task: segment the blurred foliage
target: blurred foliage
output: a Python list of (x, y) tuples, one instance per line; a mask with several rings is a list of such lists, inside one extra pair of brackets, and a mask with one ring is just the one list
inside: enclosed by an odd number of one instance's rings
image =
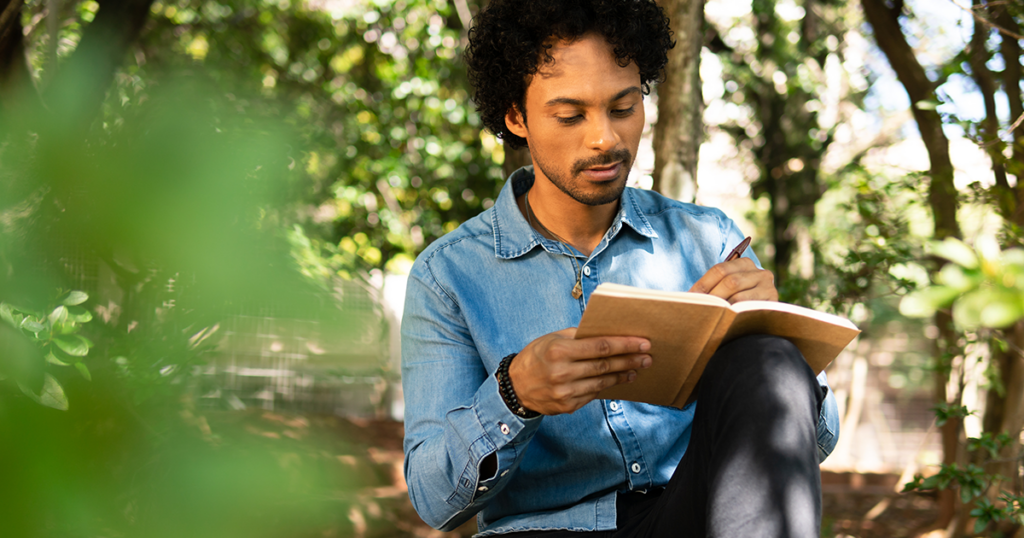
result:
[(952, 307), (953, 319), (959, 328), (967, 330), (983, 327), (1004, 328), (1024, 317), (1024, 250), (1017, 248), (1001, 250), (995, 237), (987, 236), (979, 239), (977, 248), (973, 249), (957, 239), (949, 238), (941, 242), (932, 242), (931, 247), (932, 254), (952, 262), (943, 266), (937, 275), (934, 284), (908, 295), (901, 300), (900, 311), (905, 315), (915, 317), (933, 316), (937, 309)]
[(492, 204), (501, 184), (502, 146), (483, 130), (471, 103), (464, 65), (457, 57), (466, 35), (452, 3), (443, 0), (388, 2), (296, 3), (281, 1), (219, 3), (196, 0), (154, 4), (149, 29), (144, 33), (134, 65), (129, 65), (119, 83), (120, 103), (112, 100), (108, 116), (118, 117), (125, 109), (147, 98), (148, 88), (171, 70), (191, 70), (213, 79), (219, 91), (235, 96), (233, 104), (242, 115), (271, 115), (294, 127), (299, 138), (293, 146), (289, 195), (296, 205), (272, 218), (277, 225), (300, 224), (312, 252), (320, 254), (327, 266), (345, 276), (394, 263), (407, 266), (422, 247)]
[[(139, 41), (131, 45), (96, 118), (86, 128), (31, 103), (5, 108), (0, 133), (0, 434), (0, 458), (20, 464), (0, 482), (0, 517), (11, 536), (296, 536), (365, 533), (368, 519), (388, 517), (356, 490), (369, 480), (334, 436), (315, 438), (288, 427), (283, 434), (294, 440), (275, 442), (282, 434), (251, 431), (195, 404), (197, 380), (217, 348), (223, 320), (237, 312), (273, 305), (274, 311), (327, 322), (333, 334), (356, 341), (364, 322), (323, 295), (336, 293), (336, 279), (365, 279), (372, 270), (406, 267), (424, 245), (491, 204), (500, 186), (501, 145), (480, 130), (457, 54), (466, 34), (455, 8), (445, 1), (301, 3), (280, 2), (154, 2)], [(23, 9), (24, 43), (34, 81), (44, 96), (56, 73), (71, 69), (77, 45), (102, 6), (92, 1), (66, 3), (51, 41), (45, 2), (30, 0)], [(63, 80), (69, 89), (92, 81)]]
[[(934, 282), (904, 296), (900, 303), (900, 312), (909, 317), (932, 317), (939, 309), (951, 309), (953, 320), (960, 331), (989, 331), (1010, 326), (1024, 317), (1024, 251), (1018, 247), (1002, 250), (995, 236), (981, 236), (973, 248), (957, 239), (951, 238), (930, 243), (929, 250), (931, 255), (947, 261), (934, 277)], [(984, 431), (980, 436), (967, 439), (964, 449), (974, 463), (963, 466), (955, 463), (942, 465), (937, 473), (926, 478), (919, 472), (904, 488), (905, 493), (953, 489), (959, 490), (960, 501), (970, 509), (969, 515), (975, 519), (973, 533), (982, 533), (990, 524), (1004, 522), (1024, 524), (1024, 499), (1015, 493), (1014, 480), (987, 468), (985, 464), (1002, 461), (1001, 451), (1019, 443), (1018, 434)], [(961, 420), (974, 412), (961, 404), (941, 403), (934, 408), (937, 425), (941, 426), (951, 420)], [(1015, 353), (1020, 354), (1021, 350), (999, 333), (992, 331), (992, 341), (1003, 347), (1013, 347)], [(990, 390), (1005, 392), (1002, 379), (989, 379)], [(1000, 493), (997, 499), (990, 498), (992, 490)]]
[(846, 34), (855, 28), (853, 9), (845, 0), (811, 0), (796, 2), (778, 2), (774, 0), (752, 0), (749, 15), (732, 18), (730, 27), (717, 27), (711, 46), (722, 61), (724, 89), (722, 96), (726, 121), (717, 126), (729, 134), (740, 148), (751, 153), (758, 173), (751, 186), (753, 199), (764, 197), (768, 202), (768, 211), (764, 219), (770, 244), (770, 264), (780, 285), (780, 299), (789, 302), (807, 301), (799, 283), (793, 288), (788, 287), (791, 278), (799, 278), (798, 262), (801, 236), (815, 221), (817, 203), (827, 187), (821, 168), (822, 160), (850, 108), (860, 108), (867, 85), (862, 75), (846, 61)]

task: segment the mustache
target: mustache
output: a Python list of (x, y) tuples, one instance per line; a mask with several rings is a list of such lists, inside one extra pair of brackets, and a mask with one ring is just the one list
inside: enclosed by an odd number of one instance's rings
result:
[(620, 161), (626, 164), (632, 163), (632, 156), (628, 149), (620, 148), (590, 158), (578, 160), (574, 163), (573, 168), (574, 175), (579, 173), (588, 168), (611, 164)]

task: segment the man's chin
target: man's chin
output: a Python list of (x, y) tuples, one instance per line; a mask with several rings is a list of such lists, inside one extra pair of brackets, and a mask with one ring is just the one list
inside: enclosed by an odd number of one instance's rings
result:
[(590, 206), (600, 206), (615, 202), (619, 200), (625, 188), (626, 183), (625, 178), (620, 178), (615, 180), (603, 183), (588, 191), (578, 190), (566, 193), (578, 202)]

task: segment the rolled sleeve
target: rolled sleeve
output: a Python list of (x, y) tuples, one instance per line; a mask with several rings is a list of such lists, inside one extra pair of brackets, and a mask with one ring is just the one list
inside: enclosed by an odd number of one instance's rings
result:
[[(413, 505), (425, 522), (440, 530), (452, 530), (481, 510), (511, 479), (527, 444), (538, 428), (542, 418), (523, 420), (509, 410), (500, 396), (496, 379), (487, 371), (456, 305), (428, 275), (417, 275), (415, 270), (410, 278), (402, 330), (402, 370), (406, 412), (405, 475)], [(497, 459), (497, 472), (492, 476), (480, 477), (480, 464), (493, 453)]]
[(839, 437), (839, 425), (840, 421), (837, 402), (833, 393), (828, 384), (827, 376), (823, 370), (817, 377), (820, 385), (827, 390), (826, 397), (822, 403), (817, 426), (817, 442), (819, 463), (824, 461), (837, 445)]

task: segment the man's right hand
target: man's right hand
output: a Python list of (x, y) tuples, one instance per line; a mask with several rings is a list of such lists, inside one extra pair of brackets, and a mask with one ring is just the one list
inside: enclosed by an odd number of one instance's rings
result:
[(653, 362), (649, 354), (650, 344), (646, 339), (633, 337), (598, 337), (575, 340), (576, 328), (569, 328), (540, 337), (529, 344), (513, 359), (509, 369), (509, 376), (519, 402), (528, 409), (547, 415), (571, 413), (594, 399), (601, 390), (622, 383), (632, 382), (636, 375), (636, 370), (649, 367)]

